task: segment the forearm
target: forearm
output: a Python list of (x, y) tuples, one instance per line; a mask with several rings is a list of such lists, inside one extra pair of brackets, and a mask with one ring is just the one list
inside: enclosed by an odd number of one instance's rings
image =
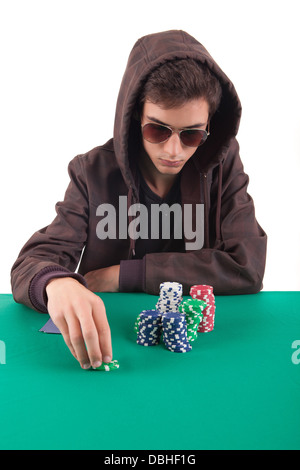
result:
[(262, 281), (265, 267), (266, 247), (267, 239), (265, 233), (259, 238), (250, 238), (242, 242), (237, 240), (228, 241), (226, 245), (221, 249), (203, 249), (198, 251), (186, 253), (159, 253), (146, 255), (145, 286), (145, 291), (150, 294), (158, 295), (160, 282), (167, 280), (179, 282), (183, 284), (184, 295), (188, 295), (190, 286), (194, 284), (207, 284), (213, 286), (215, 294), (231, 295), (240, 294), (252, 294), (260, 291), (262, 287)]

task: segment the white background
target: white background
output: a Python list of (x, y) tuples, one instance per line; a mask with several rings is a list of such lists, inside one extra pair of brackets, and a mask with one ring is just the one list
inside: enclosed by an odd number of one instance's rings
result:
[(10, 269), (21, 248), (34, 231), (50, 223), (55, 215), (54, 204), (62, 199), (68, 182), (67, 165), (73, 157), (107, 141), (112, 136), (115, 106), (118, 90), (130, 50), (137, 39), (143, 35), (170, 29), (183, 29), (201, 41), (235, 85), (243, 105), (243, 114), (238, 138), (245, 170), (250, 176), (249, 192), (255, 201), (257, 219), (268, 234), (268, 251), (264, 290), (300, 290), (300, 224), (299, 220), (300, 150), (299, 136), (300, 126), (300, 81), (299, 52), (300, 46), (298, 1), (250, 1), (168, 0), (128, 1), (116, 0), (0, 0), (1, 85), (0, 91), (1, 213), (1, 248), (0, 293), (10, 293)]

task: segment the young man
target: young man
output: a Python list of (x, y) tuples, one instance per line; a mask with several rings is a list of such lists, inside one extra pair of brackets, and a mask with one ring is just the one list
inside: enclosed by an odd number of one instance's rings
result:
[(130, 55), (121, 86), (116, 108), (114, 138), (105, 144), (73, 159), (69, 165), (70, 183), (63, 202), (56, 204), (57, 216), (49, 226), (35, 233), (22, 249), (12, 269), (12, 289), (15, 300), (42, 312), (48, 312), (60, 330), (68, 347), (83, 368), (97, 367), (102, 360), (108, 362), (112, 357), (111, 335), (103, 301), (92, 292), (142, 291), (158, 295), (160, 283), (167, 280), (181, 282), (186, 295), (193, 284), (213, 285), (215, 294), (246, 294), (259, 292), (262, 287), (266, 252), (266, 235), (256, 221), (253, 202), (247, 191), (248, 179), (243, 170), (236, 139), (241, 113), (240, 101), (233, 85), (202, 45), (184, 31), (169, 31), (146, 36), (137, 41)]

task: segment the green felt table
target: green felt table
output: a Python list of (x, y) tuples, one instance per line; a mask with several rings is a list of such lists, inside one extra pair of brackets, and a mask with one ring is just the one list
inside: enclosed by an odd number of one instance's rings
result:
[(140, 310), (155, 307), (157, 297), (144, 294), (101, 294), (106, 306), (112, 332), (114, 359), (118, 359), (121, 368), (113, 372), (87, 371), (82, 370), (67, 348), (61, 335), (50, 335), (38, 331), (49, 318), (15, 302), (10, 294), (2, 294), (0, 300), (0, 449), (62, 449), (147, 450), (256, 449), (300, 449), (300, 361), (295, 346), (300, 339), (300, 292), (262, 292), (255, 295), (216, 297), (215, 328), (213, 332), (200, 334), (190, 353), (172, 353), (162, 345), (146, 347), (135, 344), (134, 322)]

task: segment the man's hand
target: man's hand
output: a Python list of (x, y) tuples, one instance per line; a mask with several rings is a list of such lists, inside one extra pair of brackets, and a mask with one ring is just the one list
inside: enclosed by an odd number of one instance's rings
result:
[(73, 278), (55, 278), (49, 282), (46, 288), (48, 299), (48, 312), (54, 323), (60, 330), (66, 343), (74, 357), (78, 360), (82, 368), (87, 369), (91, 366), (95, 368), (100, 366), (102, 362), (110, 362), (112, 359), (112, 352), (111, 335), (104, 304), (101, 299)]
[(109, 267), (95, 270), (88, 273), (84, 276), (87, 282), (88, 288), (93, 292), (118, 292), (119, 288), (119, 279), (120, 265), (115, 265)]

